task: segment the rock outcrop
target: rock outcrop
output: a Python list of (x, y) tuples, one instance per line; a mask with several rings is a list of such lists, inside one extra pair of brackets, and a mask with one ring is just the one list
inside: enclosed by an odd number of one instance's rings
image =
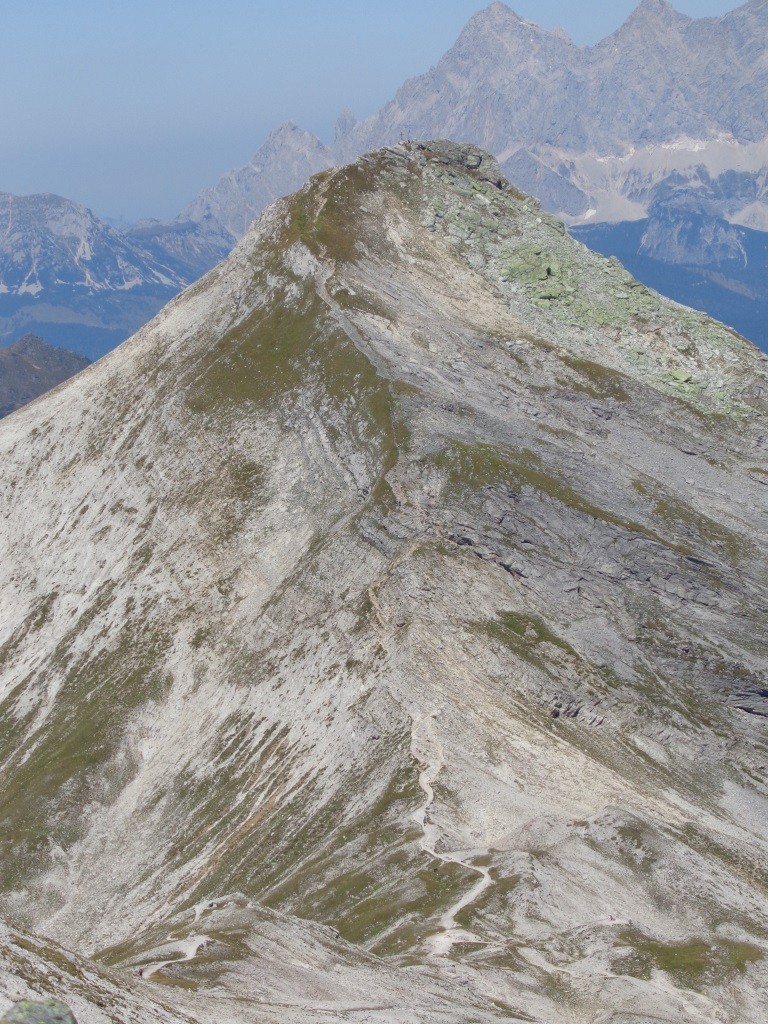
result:
[(68, 1007), (57, 999), (47, 999), (42, 1001), (32, 1000), (24, 1000), (16, 1004), (0, 1018), (0, 1024), (78, 1024)]

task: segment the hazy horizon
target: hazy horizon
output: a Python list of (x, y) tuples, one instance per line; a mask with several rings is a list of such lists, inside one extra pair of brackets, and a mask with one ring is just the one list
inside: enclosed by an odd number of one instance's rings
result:
[[(375, 113), (407, 78), (426, 72), (453, 43), (470, 17), (488, 4), (465, 0), (399, 0), (363, 6), (343, 0), (287, 0), (280, 6), (236, 0), (221, 0), (215, 10), (204, 0), (144, 0), (111, 9), (95, 0), (74, 0), (65, 6), (54, 0), (41, 0), (6, 12), (1, 80), (6, 96), (16, 99), (3, 107), (0, 124), (6, 147), (0, 191), (22, 194), (49, 191), (83, 203), (100, 216), (116, 219), (173, 218), (197, 193), (228, 170), (246, 163), (273, 128), (290, 119), (329, 142), (337, 116), (346, 107), (359, 119)], [(562, 0), (521, 0), (509, 4), (519, 15), (550, 29), (560, 24), (578, 45), (591, 44), (615, 30), (638, 4), (632, 0), (598, 0), (579, 10)], [(673, 0), (675, 9), (692, 16), (717, 16), (741, 5), (729, 0)]]

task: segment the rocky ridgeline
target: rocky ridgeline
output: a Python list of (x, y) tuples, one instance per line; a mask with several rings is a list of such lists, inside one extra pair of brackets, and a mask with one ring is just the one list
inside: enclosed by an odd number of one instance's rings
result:
[[(568, 224), (578, 226), (590, 247), (629, 260), (640, 278), (670, 296), (726, 322), (764, 349), (768, 344), (765, 327), (768, 203), (765, 168), (768, 164), (767, 83), (764, 71), (768, 8), (762, 0), (752, 0), (721, 18), (689, 19), (663, 0), (643, 0), (619, 30), (592, 47), (576, 47), (562, 31), (549, 32), (517, 16), (508, 5), (495, 2), (472, 18), (453, 47), (428, 72), (405, 83), (381, 112), (358, 123), (350, 114), (340, 117), (334, 141), (327, 145), (291, 122), (275, 130), (249, 163), (205, 190), (168, 231), (171, 245), (181, 223), (192, 223), (215, 241), (240, 239), (252, 217), (278, 195), (300, 187), (309, 174), (347, 162), (363, 152), (408, 138), (449, 137), (478, 144), (498, 154), (504, 174)], [(615, 233), (600, 232), (602, 224), (619, 224)]]
[[(548, 32), (516, 15), (508, 5), (494, 2), (471, 19), (452, 48), (428, 72), (406, 82), (380, 112), (358, 123), (349, 113), (340, 116), (333, 142), (327, 144), (291, 122), (276, 128), (245, 166), (231, 171), (199, 195), (172, 223), (146, 222), (118, 234), (80, 206), (55, 196), (0, 196), (0, 218), (15, 226), (0, 246), (0, 339), (14, 340), (30, 328), (72, 346), (91, 358), (101, 355), (146, 322), (169, 299), (224, 258), (267, 204), (301, 187), (311, 174), (348, 162), (364, 152), (408, 138), (449, 137), (478, 144), (498, 154), (504, 174), (560, 218), (585, 230), (584, 238), (598, 250), (626, 254), (646, 282), (729, 323), (759, 345), (768, 345), (764, 329), (768, 159), (768, 84), (765, 67), (768, 9), (763, 0), (751, 0), (721, 18), (689, 19), (663, 0), (643, 0), (619, 30), (592, 47), (576, 47), (563, 31)], [(609, 238), (593, 230), (598, 224), (620, 222), (623, 233)], [(681, 277), (664, 271), (667, 265), (687, 269)], [(631, 231), (642, 220), (639, 238)]]
[(684, 195), (723, 217), (759, 228), (767, 227), (764, 165), (768, 159), (764, 60), (767, 10), (763, 0), (751, 0), (723, 17), (694, 19), (679, 13), (665, 0), (643, 0), (621, 28), (591, 48), (575, 46), (563, 31), (549, 32), (517, 15), (507, 4), (493, 3), (471, 19), (452, 48), (425, 74), (408, 81), (379, 113), (359, 122), (347, 114), (339, 119), (335, 141), (328, 146), (292, 123), (275, 130), (248, 165), (227, 175), (201, 195), (182, 216), (202, 224), (204, 218), (240, 237), (247, 226), (242, 212), (259, 210), (279, 193), (281, 171), (286, 184), (298, 188), (308, 173), (346, 162), (362, 152), (407, 138), (442, 136), (478, 144), (499, 155), (505, 174), (550, 209), (570, 218), (615, 221), (647, 211), (657, 202)]
[[(768, 357), (756, 351), (749, 360), (757, 377), (745, 389), (740, 375), (746, 350), (742, 341), (733, 333), (704, 314), (678, 305), (672, 315), (668, 303), (633, 277), (615, 258), (606, 258), (572, 242), (562, 222), (542, 210), (538, 203), (503, 178), (497, 161), (475, 147), (443, 142), (397, 146), (386, 151), (394, 165), (406, 169), (415, 152), (420, 166), (432, 168), (435, 180), (446, 186), (445, 194), (429, 205), (421, 223), (431, 231), (440, 233), (464, 252), (471, 266), (492, 278), (507, 295), (511, 309), (522, 312), (532, 305), (543, 312), (542, 319), (576, 357), (588, 357), (645, 381), (669, 394), (679, 394), (718, 411), (735, 411), (768, 400)], [(491, 183), (499, 195), (480, 187), (469, 191), (466, 186), (467, 172), (479, 182)]]

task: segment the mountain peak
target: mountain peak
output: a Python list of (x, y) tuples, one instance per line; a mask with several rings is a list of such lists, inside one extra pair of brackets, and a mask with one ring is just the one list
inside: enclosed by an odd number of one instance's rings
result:
[[(153, 291), (166, 299), (183, 283), (166, 265), (155, 261), (150, 255), (98, 218), (83, 205), (53, 194), (35, 194), (20, 196), (2, 193), (0, 197), (0, 222), (10, 226), (0, 239), (0, 294), (10, 297), (18, 310), (20, 304), (28, 309), (21, 324), (49, 328), (44, 316), (66, 295), (71, 303), (71, 290), (76, 289), (79, 296), (118, 293), (118, 304), (127, 309), (131, 303), (130, 292), (137, 296)], [(78, 339), (79, 343), (95, 329), (100, 318), (93, 317)], [(134, 306), (145, 312), (145, 304), (139, 299)]]
[(544, 29), (520, 16), (509, 5), (496, 1), (489, 6), (478, 11), (467, 23), (458, 40), (466, 35), (473, 36), (478, 35), (516, 33), (523, 29), (542, 34), (548, 34)]
[(62, 348), (48, 344), (42, 337), (33, 333), (27, 333), (15, 343), (0, 350), (0, 418), (33, 400), (86, 367), (90, 361), (84, 357)]
[(574, 46), (564, 30), (549, 31), (522, 17), (505, 3), (495, 2), (474, 15), (465, 26), (454, 45), (440, 63), (462, 60), (472, 67), (489, 66), (503, 78), (510, 74), (510, 61), (514, 65), (529, 62), (532, 53), (545, 51), (548, 64), (559, 59), (556, 55), (562, 49)]
[(474, 19), (483, 20), (488, 20), (499, 17), (512, 18), (517, 20), (521, 20), (514, 10), (499, 0), (497, 0), (479, 11), (474, 15)]
[(3, 351), (27, 358), (35, 358), (43, 355), (47, 357), (59, 357), (82, 367), (90, 364), (91, 360), (84, 356), (75, 353), (59, 345), (53, 345), (46, 341), (38, 334), (29, 332), (12, 344), (6, 347)]
[(688, 16), (677, 11), (668, 0), (641, 0), (638, 5), (626, 20), (625, 25), (634, 27), (647, 24), (668, 26), (688, 23), (692, 19)]
[(50, 346), (38, 335), (34, 333), (27, 333), (12, 345), (8, 347), (8, 350), (14, 350), (19, 353), (30, 354)]
[[(551, 216), (499, 177), (491, 157), (475, 147), (440, 140), (389, 146), (319, 177), (266, 211), (227, 262), (187, 291), (118, 352), (0, 429), (2, 701), (0, 705), (0, 899), (4, 913), (47, 938), (95, 951), (139, 993), (156, 974), (172, 1019), (306, 1022), (323, 1013), (348, 1017), (355, 992), (364, 992), (370, 1024), (407, 1024), (417, 999), (420, 1019), (465, 1024), (507, 1016), (531, 1020), (572, 1020), (573, 989), (560, 983), (566, 946), (589, 1018), (608, 1020), (637, 1004), (639, 956), (644, 999), (662, 1020), (759, 1019), (768, 919), (760, 874), (731, 866), (764, 862), (764, 848), (744, 807), (761, 806), (756, 729), (768, 709), (760, 650), (766, 543), (763, 381), (756, 351), (722, 327), (648, 292), (619, 266), (578, 245)], [(707, 989), (706, 1016), (678, 1013), (684, 994), (661, 970), (680, 952), (680, 935), (694, 935), (728, 980)], [(723, 936), (723, 893), (735, 926)], [(687, 899), (692, 862), (700, 900)]]
[(353, 112), (346, 107), (338, 117), (335, 124), (335, 142), (338, 143), (343, 137), (348, 135), (354, 129), (358, 122)]

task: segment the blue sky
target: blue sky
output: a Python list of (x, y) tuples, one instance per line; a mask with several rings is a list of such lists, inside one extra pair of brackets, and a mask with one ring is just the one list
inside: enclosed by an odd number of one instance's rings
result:
[[(18, 193), (52, 191), (83, 202), (100, 215), (172, 218), (204, 186), (212, 183), (227, 169), (245, 163), (271, 128), (289, 118), (329, 139), (338, 113), (346, 107), (359, 117), (375, 112), (407, 77), (425, 71), (447, 50), (473, 13), (487, 4), (478, 0), (200, 0), (1, 0), (2, 32), (0, 39), (0, 190)], [(578, 44), (592, 43), (617, 28), (637, 3), (630, 0), (508, 0), (517, 14), (550, 28), (560, 23)], [(673, 0), (676, 9), (694, 16), (717, 16), (739, 5), (729, 0)]]

